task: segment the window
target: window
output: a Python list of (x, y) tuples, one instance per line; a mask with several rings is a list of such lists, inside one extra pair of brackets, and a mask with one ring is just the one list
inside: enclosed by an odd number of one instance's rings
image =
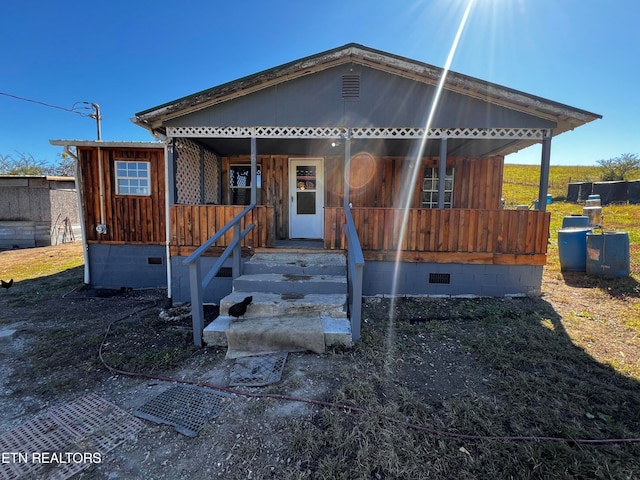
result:
[[(438, 168), (425, 168), (424, 173), (422, 193), (422, 208), (438, 208)], [(454, 169), (450, 167), (446, 169), (444, 185), (444, 208), (451, 208), (453, 203)]]
[[(251, 165), (230, 165), (230, 191), (231, 197), (230, 201), (232, 205), (249, 205), (251, 197)], [(261, 203), (261, 166), (257, 164), (257, 204)]]
[(150, 162), (115, 161), (116, 171), (116, 193), (128, 195), (150, 195)]

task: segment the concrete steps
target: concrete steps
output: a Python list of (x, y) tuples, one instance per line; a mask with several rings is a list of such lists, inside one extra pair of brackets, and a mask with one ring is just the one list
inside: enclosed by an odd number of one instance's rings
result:
[[(291, 351), (310, 350), (321, 354), (326, 346), (337, 345), (352, 346), (351, 327), (346, 312), (347, 293), (346, 272), (346, 259), (344, 254), (332, 252), (308, 253), (256, 253), (244, 266), (244, 274), (233, 281), (233, 292), (222, 300), (220, 306), (220, 316), (205, 328), (203, 335), (206, 344), (229, 347), (228, 358), (277, 351)], [(244, 316), (237, 319), (228, 315), (229, 307), (247, 297), (252, 295), (253, 299)]]

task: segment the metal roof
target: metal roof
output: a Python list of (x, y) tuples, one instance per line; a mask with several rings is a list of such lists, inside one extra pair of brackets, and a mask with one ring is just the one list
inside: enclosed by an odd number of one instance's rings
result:
[(126, 148), (164, 148), (164, 143), (160, 142), (129, 141), (113, 141), (69, 140), (55, 139), (49, 141), (51, 145), (57, 146), (70, 147), (72, 146), (77, 147), (83, 147)]

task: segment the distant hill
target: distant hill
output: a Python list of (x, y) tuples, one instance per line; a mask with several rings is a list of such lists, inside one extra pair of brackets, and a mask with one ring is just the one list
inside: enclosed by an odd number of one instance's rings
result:
[[(519, 205), (532, 205), (538, 194), (540, 174), (540, 167), (536, 165), (505, 164), (502, 195), (508, 206)], [(551, 166), (549, 178), (549, 192), (556, 200), (564, 200), (566, 196), (568, 183), (577, 182), (600, 181), (600, 168), (596, 166)]]

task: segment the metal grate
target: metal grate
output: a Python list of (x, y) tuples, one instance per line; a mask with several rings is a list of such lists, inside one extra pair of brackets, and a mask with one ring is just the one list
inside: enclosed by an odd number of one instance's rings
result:
[(429, 283), (432, 284), (450, 284), (450, 274), (448, 273), (430, 273), (429, 276)]
[(262, 386), (274, 383), (280, 381), (287, 357), (287, 352), (277, 352), (273, 354), (237, 358), (230, 374), (230, 385), (237, 386)]
[(59, 480), (67, 479), (95, 463), (99, 463), (104, 460), (104, 455), (128, 438), (132, 438), (143, 426), (141, 422), (123, 410), (93, 394), (90, 394), (75, 401), (48, 411), (43, 415), (24, 423), (0, 436), (0, 452), (16, 452), (9, 462), (0, 462), (0, 479), (43, 478)]
[(164, 392), (134, 411), (134, 415), (157, 423), (173, 425), (177, 432), (194, 438), (202, 428), (211, 420), (219, 416), (227, 406), (233, 396), (224, 392), (203, 387), (184, 385), (179, 385)]

